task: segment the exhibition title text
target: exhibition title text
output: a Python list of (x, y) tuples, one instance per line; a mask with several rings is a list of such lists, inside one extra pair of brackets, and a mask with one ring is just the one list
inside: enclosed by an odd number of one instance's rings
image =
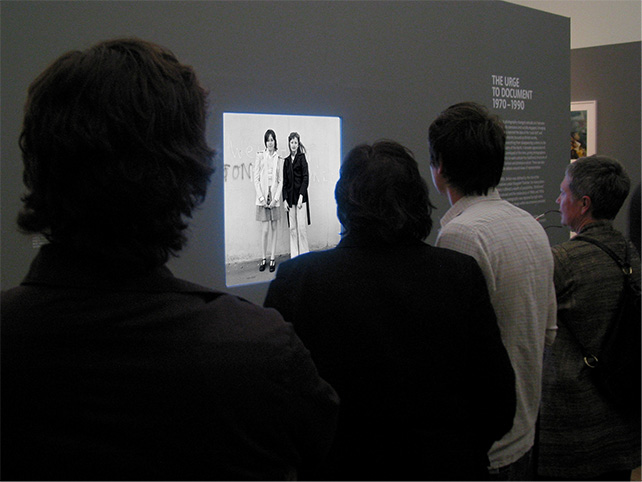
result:
[(499, 75), (491, 75), (492, 81), (492, 106), (496, 109), (501, 109), (524, 110), (526, 106), (526, 101), (533, 99), (533, 90), (522, 88), (520, 85), (520, 78), (518, 77)]

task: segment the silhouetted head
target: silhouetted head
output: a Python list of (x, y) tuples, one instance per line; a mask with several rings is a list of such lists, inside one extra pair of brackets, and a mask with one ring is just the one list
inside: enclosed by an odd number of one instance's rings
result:
[(64, 54), (36, 78), (29, 88), (20, 143), (24, 164), (24, 182), (27, 188), (18, 222), (24, 232), (41, 232), (52, 242), (99, 253), (109, 259), (137, 260), (147, 267), (162, 265), (185, 244), (186, 219), (204, 198), (211, 173), (213, 152), (207, 145), (205, 137), (206, 93), (200, 85), (192, 68), (180, 63), (169, 50), (139, 39), (119, 39), (100, 43), (84, 51), (74, 51)]
[(388, 243), (402, 242), (412, 240), (423, 240), (429, 235), (432, 226), (431, 213), (434, 206), (430, 203), (428, 188), (419, 172), (416, 160), (408, 149), (395, 141), (378, 141), (371, 146), (364, 144), (353, 148), (344, 159), (335, 191), (338, 217), (347, 235), (361, 235)]
[(429, 128), (428, 140), (432, 167), (436, 168), (441, 164), (441, 176), (452, 186), (460, 191), (462, 195), (484, 195), (499, 184), (503, 172), (506, 134), (503, 123), (497, 116), (492, 114), (482, 105), (472, 102), (464, 102), (449, 107), (434, 120)]

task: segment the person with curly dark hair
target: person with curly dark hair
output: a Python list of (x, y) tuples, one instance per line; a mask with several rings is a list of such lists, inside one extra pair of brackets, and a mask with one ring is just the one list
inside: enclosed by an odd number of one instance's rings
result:
[(306, 253), (281, 264), (268, 290), (264, 305), (278, 309), (293, 326), (309, 349), (322, 377), (332, 384), (341, 398), (338, 432), (327, 463), (317, 475), (320, 480), (483, 480), (487, 475), (487, 450), (511, 428), (515, 411), (514, 373), (501, 338), (482, 272), (472, 257), (423, 243), (432, 227), (429, 193), (411, 151), (394, 141), (381, 141), (371, 145), (359, 145), (346, 154), (335, 190), (338, 217), (343, 227), (343, 237), (335, 249)]
[(206, 194), (214, 154), (205, 139), (206, 95), (191, 67), (180, 63), (168, 49), (137, 39), (119, 39), (99, 43), (84, 51), (68, 52), (52, 63), (29, 87), (20, 145), (23, 153), (25, 194), (18, 222), (23, 232), (44, 234), (50, 243), (41, 248), (21, 286), (2, 292), (2, 480), (148, 480), (291, 479), (319, 462), (329, 450), (338, 408), (336, 393), (318, 374), (309, 354), (289, 324), (274, 310), (266, 310), (236, 297), (175, 278), (165, 265), (170, 256), (176, 256), (186, 241), (187, 220)]
[(63, 55), (30, 85), (20, 142), (24, 163), (24, 182), (28, 190), (17, 222), (24, 232), (41, 232), (55, 244), (82, 251), (90, 250), (117, 263), (130, 264), (130, 269), (144, 269), (162, 265), (185, 245), (186, 218), (204, 198), (212, 169), (212, 153), (205, 141), (205, 91), (200, 87), (192, 70), (179, 64), (167, 51), (138, 42), (108, 42), (86, 52), (74, 51)]

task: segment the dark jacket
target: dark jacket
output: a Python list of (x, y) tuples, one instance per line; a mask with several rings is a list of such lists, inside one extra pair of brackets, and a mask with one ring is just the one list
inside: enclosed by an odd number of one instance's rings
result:
[(306, 205), (308, 224), (310, 224), (310, 211), (308, 194), (309, 178), (309, 173), (307, 160), (304, 153), (298, 153), (293, 162), (290, 154), (284, 159), (283, 178), (283, 199), (287, 201), (290, 207), (295, 206), (298, 202), (299, 196), (303, 194), (303, 201)]
[(418, 242), (391, 246), (348, 238), (343, 239), (335, 249), (305, 254), (281, 264), (267, 294), (265, 306), (277, 308), (295, 329), (310, 351), (321, 375), (333, 385), (342, 400), (336, 441), (331, 452), (330, 462), (318, 476), (322, 479), (410, 480), (479, 480), (487, 477), (487, 453), (492, 443), (511, 429), (515, 410), (514, 372), (502, 342), (482, 272), (472, 257)]
[(338, 401), (332, 388), (320, 378), (306, 350), (292, 329), (275, 310), (267, 310), (236, 297), (175, 279), (166, 267), (150, 273), (122, 275), (113, 278), (114, 269), (89, 256), (82, 257), (53, 246), (43, 246), (21, 286), (2, 293), (2, 474), (3, 480), (147, 480), (284, 479), (317, 464), (327, 452), (334, 432)]
[[(583, 354), (575, 336), (593, 352), (600, 347), (616, 311), (623, 284), (623, 274), (613, 259), (598, 247), (585, 241), (570, 240), (553, 247), (555, 266), (555, 287), (558, 307), (558, 333), (544, 364), (542, 399), (539, 422), (539, 475), (556, 478), (591, 478), (607, 472), (632, 469), (640, 465), (641, 434), (640, 419), (627, 419), (599, 392), (583, 359)], [(598, 221), (585, 226), (579, 234), (600, 241), (624, 259), (627, 240), (620, 232), (614, 229), (610, 221)], [(640, 258), (632, 244), (628, 243), (632, 276), (636, 283), (640, 284)]]

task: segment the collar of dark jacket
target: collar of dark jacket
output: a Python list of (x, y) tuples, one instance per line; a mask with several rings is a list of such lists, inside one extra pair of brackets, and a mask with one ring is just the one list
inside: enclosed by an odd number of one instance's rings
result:
[(400, 246), (408, 246), (424, 244), (422, 241), (413, 239), (393, 243), (389, 243), (381, 239), (381, 238), (364, 233), (351, 233), (343, 236), (337, 247), (340, 248), (367, 247), (385, 247), (394, 248)]
[(613, 226), (611, 221), (607, 220), (598, 220), (600, 221), (595, 221), (591, 223), (584, 226), (578, 234), (582, 234), (583, 235), (598, 231), (602, 231), (606, 230), (610, 231), (614, 230)]

